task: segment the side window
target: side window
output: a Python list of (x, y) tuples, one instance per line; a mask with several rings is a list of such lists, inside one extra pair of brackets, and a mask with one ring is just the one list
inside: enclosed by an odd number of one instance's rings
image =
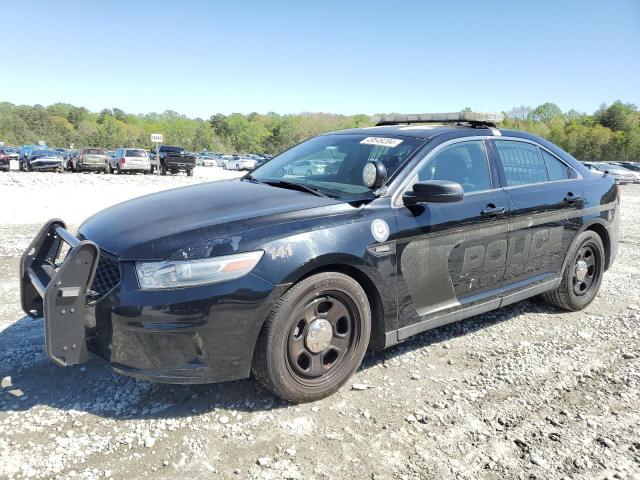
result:
[(491, 189), (491, 180), (489, 166), (483, 142), (478, 140), (456, 143), (444, 148), (439, 152), (418, 172), (418, 181), (437, 180), (446, 180), (456, 182), (462, 185), (465, 193)]
[(552, 155), (544, 150), (540, 149), (543, 158), (547, 168), (549, 180), (553, 181), (567, 179), (571, 178), (569, 167)]
[(494, 140), (503, 166), (506, 179), (507, 186), (514, 186), (534, 184), (548, 181), (547, 169), (537, 146), (523, 142), (503, 140)]

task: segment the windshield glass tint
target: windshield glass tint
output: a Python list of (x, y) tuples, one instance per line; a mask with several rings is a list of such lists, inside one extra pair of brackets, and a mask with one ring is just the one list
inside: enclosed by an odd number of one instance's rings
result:
[(282, 153), (254, 171), (252, 177), (260, 181), (276, 181), (281, 180), (303, 184), (340, 197), (369, 192), (369, 188), (364, 185), (362, 177), (363, 168), (369, 160), (379, 160), (385, 165), (389, 179), (405, 161), (425, 142), (421, 139), (402, 137), (369, 136), (361, 134), (340, 135), (340, 134), (315, 137)]
[(60, 152), (59, 152), (52, 150), (41, 150), (36, 152), (35, 152), (33, 156), (35, 157), (52, 156), (60, 156)]

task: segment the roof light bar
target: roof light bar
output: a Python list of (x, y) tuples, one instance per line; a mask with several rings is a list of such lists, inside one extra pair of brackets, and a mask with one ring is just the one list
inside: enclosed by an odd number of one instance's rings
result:
[(497, 112), (478, 112), (465, 111), (461, 112), (439, 113), (407, 114), (394, 114), (381, 116), (374, 119), (376, 126), (417, 123), (439, 123), (462, 122), (470, 123), (475, 126), (494, 126), (498, 123), (504, 121), (504, 114)]

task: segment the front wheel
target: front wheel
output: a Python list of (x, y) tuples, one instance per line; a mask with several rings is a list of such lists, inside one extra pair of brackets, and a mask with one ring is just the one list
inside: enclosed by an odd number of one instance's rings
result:
[(585, 231), (577, 237), (567, 255), (567, 260), (560, 285), (554, 290), (542, 294), (542, 298), (548, 303), (563, 309), (574, 311), (582, 310), (592, 302), (600, 287), (604, 271), (605, 259), (605, 253), (601, 237), (593, 231)]
[(292, 402), (310, 402), (329, 396), (346, 383), (360, 365), (367, 349), (371, 330), (371, 309), (366, 295), (360, 284), (350, 277), (336, 272), (326, 272), (309, 277), (294, 285), (284, 294), (266, 320), (257, 343), (252, 366), (253, 375), (263, 386), (282, 398)]

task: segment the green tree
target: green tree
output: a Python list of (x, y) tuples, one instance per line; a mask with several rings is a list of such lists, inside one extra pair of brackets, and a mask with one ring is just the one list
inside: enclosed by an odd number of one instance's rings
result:
[(541, 122), (545, 123), (550, 121), (556, 118), (562, 118), (563, 114), (560, 108), (556, 104), (548, 102), (537, 107), (531, 112), (529, 113), (528, 118), (535, 122)]
[(595, 120), (603, 126), (615, 131), (620, 131), (629, 132), (638, 127), (638, 113), (636, 105), (629, 103), (624, 103), (618, 100), (606, 109), (604, 105), (595, 113)]

